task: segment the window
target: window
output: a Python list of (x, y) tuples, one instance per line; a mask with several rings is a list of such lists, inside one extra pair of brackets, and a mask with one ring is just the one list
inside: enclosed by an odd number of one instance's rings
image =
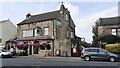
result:
[(71, 38), (74, 38), (74, 34), (72, 30), (71, 33)]
[(120, 29), (117, 29), (117, 33), (120, 37)]
[(40, 50), (45, 50), (45, 46), (40, 46)]
[(34, 29), (34, 36), (40, 36), (41, 32), (41, 29), (38, 27)]
[(25, 32), (27, 31), (23, 31), (23, 37), (25, 37)]
[(90, 49), (90, 52), (99, 52), (99, 50), (97, 49)]
[(40, 50), (45, 50), (46, 47), (47, 50), (51, 50), (51, 47), (49, 43), (47, 46), (42, 46), (44, 45), (40, 46)]
[(33, 30), (24, 30), (23, 33), (23, 37), (28, 37), (33, 36)]
[(44, 28), (44, 35), (48, 35), (48, 32), (49, 28)]
[(106, 53), (106, 51), (102, 49), (99, 49), (99, 52), (102, 53)]
[(116, 35), (116, 29), (111, 29), (111, 33), (112, 35)]
[(56, 22), (57, 27), (60, 27), (61, 26), (61, 22), (57, 20), (57, 24)]
[(2, 39), (0, 39), (0, 44), (2, 41)]
[(85, 49), (85, 52), (89, 52), (90, 50), (89, 49)]
[(67, 13), (66, 12), (65, 19), (66, 20), (68, 21), (69, 19), (69, 17)]
[(67, 37), (69, 37), (69, 31), (67, 29)]

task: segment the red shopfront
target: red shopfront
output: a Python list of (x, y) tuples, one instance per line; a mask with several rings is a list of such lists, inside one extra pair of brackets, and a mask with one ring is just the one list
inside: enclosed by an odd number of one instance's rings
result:
[(21, 44), (19, 43), (24, 43), (25, 41), (28, 45), (27, 44), (28, 50), (27, 48), (28, 54), (29, 55), (38, 55), (43, 56), (45, 50), (47, 50), (50, 54), (51, 55), (53, 54), (50, 52), (54, 52), (52, 51), (53, 45), (53, 39), (51, 38), (46, 38), (36, 37), (38, 38), (32, 37), (34, 38), (22, 38), (18, 40), (19, 44), (22, 48), (25, 44)]

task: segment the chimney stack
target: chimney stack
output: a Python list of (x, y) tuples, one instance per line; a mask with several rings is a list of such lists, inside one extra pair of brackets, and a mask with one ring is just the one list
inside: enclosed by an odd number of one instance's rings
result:
[(31, 15), (29, 12), (26, 16), (26, 19), (32, 16)]

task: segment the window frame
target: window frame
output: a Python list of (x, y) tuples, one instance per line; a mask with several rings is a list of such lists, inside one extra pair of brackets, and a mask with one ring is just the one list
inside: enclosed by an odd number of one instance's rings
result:
[[(43, 47), (44, 47), (44, 50), (43, 48), (42, 50), (40, 45), (39, 47), (39, 51), (45, 51), (45, 47), (45, 46), (42, 46)], [(47, 44), (51, 47), (50, 48), (49, 50), (47, 48), (47, 51), (50, 51), (52, 50), (52, 48), (50, 44)]]
[(117, 35), (120, 35), (120, 28), (118, 28), (117, 31)]
[(67, 30), (67, 37), (69, 37), (69, 30)]
[[(34, 32), (33, 29), (27, 29), (27, 30), (24, 30), (22, 31), (22, 37), (33, 37), (34, 36)], [(27, 33), (29, 31), (29, 33)], [(29, 34), (29, 35), (26, 35)], [(31, 31), (31, 32), (30, 32)], [(30, 34), (31, 33), (31, 34)]]
[[(42, 29), (39, 27), (35, 27), (37, 28), (34, 28), (33, 32), (34, 30), (34, 36), (40, 36), (42, 33)], [(39, 29), (39, 33), (38, 31)]]
[(111, 28), (111, 34), (113, 35), (117, 35), (117, 31), (114, 27), (112, 30)]
[[(44, 35), (47, 36), (49, 35), (49, 29), (50, 28), (46, 27), (44, 29)], [(47, 33), (46, 31), (47, 28)]]
[(2, 43), (2, 38), (0, 38), (0, 43)]
[(67, 12), (65, 15), (65, 20), (68, 21), (69, 21), (69, 16)]
[(74, 38), (74, 33), (75, 32), (71, 31), (71, 38)]

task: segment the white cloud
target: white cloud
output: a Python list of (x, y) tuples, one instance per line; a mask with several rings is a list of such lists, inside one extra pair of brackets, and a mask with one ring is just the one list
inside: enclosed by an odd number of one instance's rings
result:
[[(80, 10), (79, 12), (79, 7), (71, 4), (72, 3), (64, 3), (65, 8), (67, 8), (69, 10), (72, 17), (75, 17), (79, 14)], [(60, 8), (60, 5), (58, 5), (57, 10), (61, 9)]]
[(71, 4), (72, 3), (66, 3), (64, 4), (67, 9), (68, 7), (68, 11), (69, 10), (72, 17), (75, 17), (79, 14), (80, 10), (79, 12), (79, 7)]

